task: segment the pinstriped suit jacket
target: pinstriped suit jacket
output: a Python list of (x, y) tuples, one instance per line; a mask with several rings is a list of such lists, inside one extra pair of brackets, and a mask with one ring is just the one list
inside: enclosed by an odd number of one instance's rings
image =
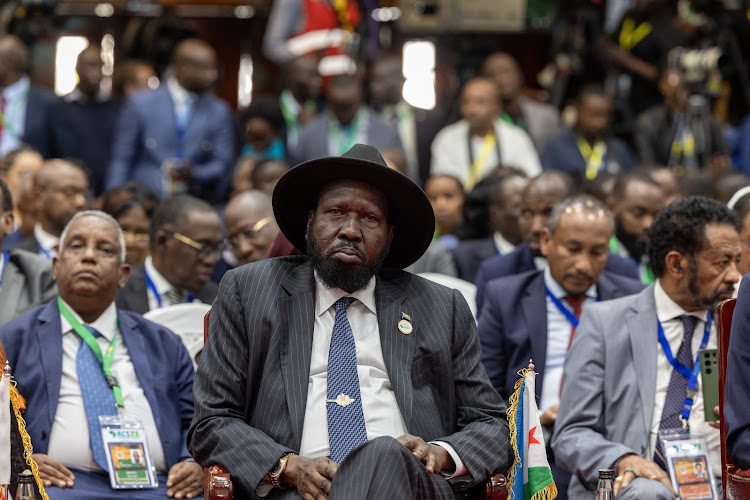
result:
[[(236, 498), (255, 498), (256, 487), (284, 452), (299, 451), (306, 404), (314, 319), (315, 284), (312, 266), (305, 256), (264, 260), (229, 271), (224, 277), (212, 312), (209, 338), (204, 350), (194, 386), (195, 416), (188, 437), (188, 447), (201, 465), (220, 464), (233, 476)], [(480, 346), (471, 312), (460, 293), (400, 270), (384, 270), (377, 279), (375, 294), (382, 349), (392, 387), (408, 431), (425, 439), (446, 441), (454, 447), (472, 476), (471, 485), (483, 480), (498, 470), (506, 472), (512, 461), (504, 401), (491, 386), (480, 360)], [(411, 316), (414, 332), (408, 336), (400, 333), (396, 327), (403, 311)]]

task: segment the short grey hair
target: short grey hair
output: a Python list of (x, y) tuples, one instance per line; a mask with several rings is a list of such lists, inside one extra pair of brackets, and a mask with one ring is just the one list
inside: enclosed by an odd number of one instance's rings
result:
[(615, 230), (615, 223), (613, 215), (604, 203), (600, 200), (588, 194), (580, 194), (569, 197), (555, 205), (551, 212), (547, 222), (547, 227), (552, 235), (554, 234), (561, 219), (562, 215), (570, 210), (572, 211), (594, 213), (599, 212), (605, 215), (609, 221), (613, 235)]
[(120, 263), (125, 262), (126, 254), (125, 238), (122, 230), (119, 224), (111, 215), (99, 210), (85, 210), (75, 214), (65, 227), (62, 233), (59, 244), (59, 255), (62, 255), (64, 248), (64, 243), (70, 228), (75, 221), (81, 218), (89, 216), (97, 217), (106, 221), (113, 225), (116, 229), (120, 246)]

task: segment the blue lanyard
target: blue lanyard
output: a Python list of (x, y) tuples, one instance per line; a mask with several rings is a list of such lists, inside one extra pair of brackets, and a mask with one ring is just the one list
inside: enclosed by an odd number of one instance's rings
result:
[(40, 243), (38, 243), (38, 247), (40, 254), (44, 255), (48, 260), (52, 260), (53, 258), (49, 251), (48, 252), (45, 248), (44, 249)]
[(2, 267), (0, 267), (0, 285), (2, 285), (3, 278), (4, 272), (5, 267), (6, 267), (9, 260), (9, 255), (8, 251), (4, 251), (2, 252), (3, 258)]
[[(156, 299), (158, 308), (163, 307), (162, 303), (162, 299), (160, 294), (157, 289), (153, 281), (144, 267), (144, 272), (148, 288), (150, 289)], [(188, 296), (186, 302), (191, 303), (195, 300), (195, 293), (191, 292)]]
[(558, 309), (566, 318), (574, 328), (578, 328), (579, 320), (567, 307), (565, 307), (559, 299), (555, 297), (549, 289), (549, 288), (545, 286), (546, 293), (549, 298)]
[[(659, 341), (670, 365), (688, 380), (687, 393), (683, 406), (681, 417), (684, 423), (688, 421), (694, 401), (694, 396), (697, 392), (697, 376), (700, 371), (700, 365), (699, 360), (700, 352), (697, 353), (692, 370), (679, 361), (674, 358), (669, 344), (664, 333), (661, 323), (657, 319)], [(703, 337), (698, 351), (705, 349), (709, 339), (712, 321), (712, 316), (709, 311), (705, 325)]]

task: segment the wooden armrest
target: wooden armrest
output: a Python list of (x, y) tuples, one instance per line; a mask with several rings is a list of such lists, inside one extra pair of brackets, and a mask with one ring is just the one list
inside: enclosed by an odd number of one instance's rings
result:
[(229, 473), (224, 470), (221, 466), (215, 465), (204, 469), (204, 494), (205, 500), (225, 499), (229, 500), (233, 500), (233, 489)]
[(750, 479), (750, 470), (746, 469), (737, 469), (736, 467), (732, 466), (729, 471), (729, 473), (736, 477), (742, 478), (745, 479)]
[[(226, 499), (231, 500), (233, 497), (233, 491), (230, 476), (222, 467), (215, 465), (208, 468), (204, 468), (204, 492), (205, 500)], [(497, 473), (490, 478), (482, 487), (478, 487), (472, 494), (467, 495), (467, 499), (484, 500), (507, 500), (508, 497), (506, 477), (501, 473)]]

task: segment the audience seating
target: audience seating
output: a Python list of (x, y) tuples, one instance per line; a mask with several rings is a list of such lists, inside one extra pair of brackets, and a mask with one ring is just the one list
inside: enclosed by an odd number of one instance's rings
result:
[(419, 276), (444, 286), (458, 290), (463, 296), (467, 302), (475, 319), (477, 318), (476, 298), (477, 288), (473, 283), (463, 280), (459, 278), (438, 273), (424, 272), (426, 273), (419, 273)]
[(204, 344), (203, 335), (203, 329), (200, 325), (200, 321), (210, 309), (212, 305), (195, 302), (190, 303), (178, 304), (152, 310), (145, 313), (142, 317), (169, 329), (178, 335), (182, 340), (189, 353), (195, 370), (197, 368), (197, 356), (202, 349)]
[[(724, 499), (729, 500), (745, 500), (750, 499), (750, 471), (745, 470), (739, 471), (732, 463), (726, 445), (726, 424), (723, 418), (720, 418), (720, 426), (722, 481), (724, 492)], [(726, 385), (726, 371), (727, 355), (733, 314), (735, 309), (736, 299), (730, 299), (721, 303), (717, 309), (717, 315), (719, 319), (717, 323), (719, 359), (719, 400), (720, 408), (724, 407), (724, 392)], [(733, 383), (742, 383), (740, 380)]]
[[(230, 476), (220, 465), (214, 465), (213, 466), (204, 468), (204, 496), (205, 500), (233, 500), (233, 489)], [(506, 485), (506, 478), (503, 474), (497, 473), (490, 478), (484, 485), (480, 485), (465, 493), (464, 500), (507, 500), (508, 496)], [(211, 311), (209, 308), (204, 317), (204, 343), (208, 336)]]

